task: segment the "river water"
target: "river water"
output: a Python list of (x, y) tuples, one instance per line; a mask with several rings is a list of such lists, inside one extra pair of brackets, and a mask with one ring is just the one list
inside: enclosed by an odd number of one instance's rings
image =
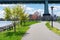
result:
[(14, 22), (10, 21), (0, 21), (0, 27), (6, 26), (12, 24)]

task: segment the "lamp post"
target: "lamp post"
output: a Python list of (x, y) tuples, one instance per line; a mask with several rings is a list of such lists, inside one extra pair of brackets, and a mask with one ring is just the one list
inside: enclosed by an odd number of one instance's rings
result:
[(52, 15), (50, 16), (52, 16), (52, 20), (51, 25), (53, 29), (53, 9), (54, 7), (52, 5), (51, 10)]

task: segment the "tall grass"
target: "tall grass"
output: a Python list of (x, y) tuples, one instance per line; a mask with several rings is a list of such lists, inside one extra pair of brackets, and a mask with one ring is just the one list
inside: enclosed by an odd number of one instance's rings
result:
[(47, 22), (46, 25), (48, 29), (49, 27), (49, 31), (50, 30), (59, 35), (60, 35), (60, 29), (53, 27), (52, 29), (52, 25), (51, 27), (50, 22)]

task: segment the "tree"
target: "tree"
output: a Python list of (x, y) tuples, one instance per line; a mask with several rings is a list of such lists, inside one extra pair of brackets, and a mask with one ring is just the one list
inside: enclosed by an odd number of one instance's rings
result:
[(21, 19), (25, 26), (25, 21), (26, 23), (28, 19), (29, 19), (27, 14), (24, 14), (21, 18)]
[(16, 27), (15, 24), (16, 26), (16, 21), (20, 21), (20, 19), (23, 14), (21, 12), (23, 11), (21, 7), (22, 6), (16, 6), (12, 8), (12, 18), (14, 21), (14, 32), (16, 32)]
[(5, 18), (6, 20), (10, 20), (11, 18), (11, 9), (8, 7), (7, 6), (4, 10), (6, 14), (5, 13)]
[(14, 22), (14, 32), (16, 32), (16, 21), (19, 21), (22, 26), (22, 23), (26, 24), (25, 23), (25, 22), (28, 18), (28, 17), (25, 13), (24, 7), (23, 9), (22, 6), (18, 6), (20, 5), (16, 6), (12, 8), (7, 7), (4, 9), (6, 13), (6, 17), (4, 18), (8, 19), (12, 19)]
[(28, 19), (26, 14), (25, 13), (24, 7), (23, 9), (22, 6), (15, 6), (13, 9), (14, 14), (16, 15), (13, 17), (18, 19), (18, 21), (20, 21), (21, 26), (23, 22), (25, 25), (25, 21)]
[[(6, 14), (5, 15), (5, 19), (7, 20), (11, 20), (15, 18), (16, 17), (15, 14), (16, 14), (15, 10), (10, 9), (12, 8), (6, 7), (4, 10)], [(16, 28), (15, 24), (16, 26), (15, 21), (14, 19), (12, 22), (14, 21), (13, 26), (14, 24), (14, 32), (16, 32)]]
[(16, 32), (16, 22), (15, 24), (16, 19), (15, 21), (16, 15), (16, 11), (15, 6), (12, 10), (12, 18), (14, 22), (13, 25), (14, 23), (14, 32)]
[(12, 16), (14, 16), (13, 19), (18, 19), (18, 21), (20, 22), (21, 26), (23, 22), (25, 25), (25, 21), (28, 19), (28, 15), (24, 13), (26, 12), (25, 11), (23, 7), (18, 5), (12, 8), (14, 9), (11, 11), (13, 11)]

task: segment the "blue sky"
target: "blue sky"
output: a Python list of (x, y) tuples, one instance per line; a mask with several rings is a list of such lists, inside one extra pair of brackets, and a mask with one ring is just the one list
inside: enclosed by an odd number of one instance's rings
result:
[[(14, 6), (18, 5), (22, 5), (22, 7), (24, 7), (26, 11), (26, 13), (31, 14), (32, 14), (36, 11), (37, 11), (42, 15), (44, 12), (44, 4), (0, 4), (0, 18), (4, 18), (5, 14), (4, 10), (2, 10), (6, 7), (8, 7), (12, 8)], [(49, 12), (51, 15), (51, 6), (54, 6), (54, 11), (53, 11), (55, 15), (60, 16), (60, 4), (49, 4)]]

